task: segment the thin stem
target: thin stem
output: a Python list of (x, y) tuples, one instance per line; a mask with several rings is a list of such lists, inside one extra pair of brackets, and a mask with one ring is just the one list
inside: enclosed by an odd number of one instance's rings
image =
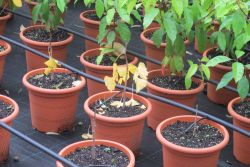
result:
[[(128, 73), (129, 72), (128, 69), (128, 60), (126, 52), (125, 53), (126, 66), (126, 70), (125, 83), (123, 90), (122, 98), (123, 102), (123, 110), (125, 108), (126, 96), (127, 85)], [(125, 44), (125, 48), (127, 49), (127, 44)]]

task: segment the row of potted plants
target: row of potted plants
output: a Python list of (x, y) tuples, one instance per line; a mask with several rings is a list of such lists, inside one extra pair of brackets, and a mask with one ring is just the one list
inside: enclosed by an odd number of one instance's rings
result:
[[(124, 84), (125, 90), (116, 92), (102, 92), (107, 89), (101, 84), (95, 86), (93, 81), (87, 80), (89, 98), (84, 104), (84, 109), (91, 118), (93, 138), (92, 145), (98, 145), (102, 144), (97, 139), (104, 139), (118, 142), (124, 145), (136, 153), (140, 145), (144, 121), (147, 117), (147, 122), (150, 127), (157, 131), (157, 136), (163, 145), (164, 166), (182, 166), (187, 164), (188, 160), (179, 160), (189, 153), (196, 158), (194, 166), (216, 166), (219, 152), (227, 143), (229, 139), (227, 131), (221, 126), (210, 121), (205, 121), (195, 116), (187, 116), (173, 117), (179, 115), (187, 115), (187, 112), (151, 99), (148, 100), (133, 93), (127, 93), (126, 88), (129, 84), (138, 91), (147, 86), (148, 92), (177, 101), (192, 107), (196, 106), (196, 95), (203, 90), (204, 86), (203, 82), (192, 77), (197, 71), (209, 79), (212, 74), (208, 69), (218, 64), (230, 60), (234, 57), (224, 58), (236, 54), (237, 59), (245, 55), (241, 50), (249, 39), (248, 29), (249, 27), (244, 15), (240, 12), (247, 10), (244, 2), (240, 5), (238, 1), (228, 2), (225, 6), (215, 5), (216, 1), (212, 1), (207, 4), (202, 1), (196, 1), (190, 4), (183, 0), (178, 2), (174, 0), (170, 2), (162, 1), (144, 1), (140, 2), (132, 1), (122, 3), (98, 0), (84, 2), (88, 6), (95, 2), (95, 10), (88, 14), (84, 13), (80, 16), (94, 19), (99, 31), (91, 35), (95, 38), (98, 33), (98, 40), (102, 48), (94, 48), (83, 53), (81, 61), (85, 67), (87, 73), (104, 79), (108, 90), (114, 90), (117, 83)], [(62, 32), (56, 28), (62, 21), (61, 16), (65, 12), (67, 2), (63, 0), (63, 6), (55, 0), (53, 10), (47, 7), (49, 2), (42, 1), (33, 8), (32, 16), (35, 23), (39, 19), (45, 26), (30, 27), (20, 32), (20, 37), (28, 46), (38, 49), (39, 45), (43, 47), (41, 51), (49, 55), (50, 59), (43, 65), (45, 59), (33, 60), (37, 56), (26, 53), (27, 64), (29, 72), (24, 76), (23, 81), (29, 92), (32, 121), (32, 126), (43, 132), (59, 132), (72, 129), (74, 119), (75, 108), (80, 90), (85, 86), (85, 78), (73, 75), (67, 70), (55, 68), (59, 65), (55, 59), (64, 60), (57, 57), (66, 54), (64, 46), (73, 39), (72, 35)], [(191, 154), (187, 147), (179, 146), (168, 141), (163, 134), (167, 127), (174, 124), (178, 120), (182, 122), (194, 122), (195, 124), (190, 123), (191, 128), (184, 127), (183, 132), (178, 135), (190, 135), (190, 128), (194, 138), (199, 132), (199, 127), (205, 124), (217, 129), (218, 135), (221, 140), (211, 147), (195, 149)], [(157, 59), (162, 61), (162, 69), (155, 69), (147, 63), (149, 72), (141, 62), (137, 68), (138, 59), (126, 54), (127, 46), (131, 38), (130, 27), (136, 22), (132, 19), (142, 20), (139, 14), (139, 6), (143, 6), (145, 14), (143, 22), (144, 28), (148, 28), (154, 19), (161, 27), (145, 30), (141, 38), (146, 40), (146, 56), (157, 55)], [(200, 37), (205, 28), (212, 41), (217, 41), (220, 51), (227, 56), (217, 56), (213, 57), (205, 56), (197, 64), (189, 59), (189, 69), (184, 71), (184, 61), (186, 49), (186, 45), (192, 41), (195, 31), (198, 43), (205, 42)], [(242, 87), (242, 83), (249, 85), (243, 74), (236, 76), (236, 71), (242, 73), (241, 64), (233, 65), (232, 76), (238, 84), (240, 95), (244, 98), (248, 92), (247, 86)], [(219, 30), (209, 35), (211, 22), (215, 18), (220, 25)], [(235, 17), (245, 21), (243, 28), (235, 27), (235, 22), (229, 22)], [(60, 152), (65, 156), (82, 146), (78, 144), (73, 144), (68, 153)], [(239, 156), (234, 152), (237, 158), (242, 162), (247, 163), (246, 152)], [(203, 158), (207, 156), (207, 150), (215, 159), (205, 163)], [(237, 35), (247, 37), (237, 45), (231, 44), (235, 40), (238, 44)], [(177, 151), (184, 151), (184, 155), (178, 155), (176, 160), (171, 153)], [(119, 117), (125, 113), (124, 117), (118, 118), (109, 114), (109, 110), (117, 112)], [(234, 46), (232, 55), (225, 51), (226, 46)], [(222, 13), (218, 13), (229, 5), (233, 6), (232, 10)], [(232, 39), (225, 39), (227, 35), (220, 35), (232, 30)], [(127, 153), (129, 160), (133, 161), (134, 157), (122, 147), (121, 151)], [(35, 34), (39, 37), (39, 33), (46, 34), (44, 39), (34, 38)], [(67, 77), (71, 81), (70, 86), (61, 81)], [(94, 161), (97, 148), (93, 147), (92, 157)], [(225, 86), (229, 81), (222, 80), (219, 86)], [(100, 47), (89, 43), (86, 48)], [(240, 135), (248, 143), (247, 137), (235, 133), (236, 138)], [(243, 147), (235, 144), (234, 151)], [(106, 146), (119, 147), (109, 142)], [(138, 111), (140, 113), (130, 113), (126, 110)], [(150, 48), (154, 49), (158, 53), (151, 53)], [(59, 46), (59, 41), (63, 41), (63, 46)], [(46, 12), (53, 18), (48, 19)], [(35, 69), (48, 66), (44, 69)], [(35, 62), (35, 65), (28, 65)], [(227, 19), (227, 23), (222, 23)], [(232, 41), (227, 44), (227, 40)], [(159, 53), (160, 49), (164, 52)], [(133, 127), (128, 126), (132, 123)], [(134, 162), (129, 163), (133, 166)], [(204, 157), (200, 155), (204, 153)]]

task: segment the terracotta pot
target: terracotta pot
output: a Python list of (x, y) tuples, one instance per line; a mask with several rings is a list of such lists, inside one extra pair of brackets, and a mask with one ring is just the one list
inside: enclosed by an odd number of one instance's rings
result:
[[(48, 50), (49, 42), (40, 42), (34, 41), (29, 39), (24, 36), (24, 33), (31, 30), (31, 29), (46, 28), (42, 25), (34, 25), (36, 26), (31, 26), (20, 32), (20, 37), (23, 42), (28, 46), (41, 52), (48, 55)], [(71, 34), (69, 34), (69, 36), (66, 40), (58, 42), (52, 42), (52, 47), (53, 49), (52, 56), (56, 59), (60, 61), (66, 61), (66, 57), (68, 52), (67, 46), (71, 43), (73, 39), (73, 35)], [(26, 55), (27, 71), (30, 71), (38, 68), (42, 68), (45, 67), (44, 62), (47, 61), (47, 60), (31, 52), (26, 50)]]
[(229, 140), (229, 135), (226, 129), (222, 126), (216, 123), (209, 120), (203, 120), (199, 122), (201, 123), (209, 124), (212, 126), (216, 128), (223, 134), (224, 138), (222, 142), (214, 146), (205, 148), (197, 148), (199, 149), (179, 146), (172, 143), (166, 140), (161, 134), (163, 129), (169, 125), (170, 125), (178, 121), (193, 122), (195, 121), (195, 116), (177, 116), (168, 119), (164, 121), (158, 126), (156, 131), (156, 135), (161, 144), (162, 144), (163, 156), (164, 167), (217, 167), (217, 163), (219, 158), (220, 152), (227, 144)]
[[(74, 124), (77, 107), (78, 98), (81, 90), (85, 85), (86, 81), (82, 76), (81, 78), (81, 83), (74, 87), (66, 89), (58, 89), (60, 90), (52, 89), (47, 89), (41, 88), (34, 86), (27, 81), (29, 77), (39, 74), (43, 74), (45, 69), (43, 68), (41, 69), (37, 69), (29, 72), (24, 75), (23, 80), (23, 85), (27, 88), (29, 95), (32, 124), (33, 127), (42, 132), (61, 132), (67, 130), (72, 130)], [(58, 68), (53, 71), (63, 73), (71, 73), (70, 71), (62, 68)]]
[[(112, 66), (108, 66), (98, 65), (90, 63), (84, 59), (88, 56), (96, 56), (100, 55), (100, 51), (99, 48), (97, 48), (95, 49), (88, 50), (83, 53), (80, 58), (81, 63), (83, 64), (86, 72), (87, 73), (91, 75), (99, 78), (104, 79), (105, 76), (112, 76), (113, 71), (113, 67)], [(97, 82), (90, 79), (87, 79), (88, 93), (89, 96), (102, 92), (107, 91), (107, 89), (105, 85)], [(136, 65), (138, 61), (138, 58), (130, 55), (127, 56), (133, 57), (133, 59), (131, 63), (132, 64)]]
[[(113, 141), (105, 140), (96, 140), (95, 143), (95, 145), (102, 145), (110, 147), (112, 147), (116, 148), (124, 153), (128, 158), (130, 162), (129, 163), (127, 167), (134, 167), (135, 165), (135, 159), (134, 155), (130, 149), (129, 149), (125, 146), (119, 143)], [(82, 141), (71, 144), (62, 149), (59, 153), (60, 156), (64, 157), (69, 154), (75, 151), (76, 149), (85, 147), (89, 147), (93, 146), (93, 141), (91, 140), (84, 140), (86, 141)], [(56, 165), (58, 167), (63, 167), (63, 165), (59, 162), (57, 160)]]
[[(143, 104), (147, 107), (147, 110), (143, 113), (139, 115), (134, 116), (125, 118), (117, 118), (109, 117), (98, 114), (96, 114), (96, 125), (95, 132), (96, 139), (102, 139), (115, 141), (122, 144), (126, 146), (130, 149), (136, 154), (139, 152), (143, 131), (144, 123), (147, 116), (150, 113), (151, 109), (151, 105), (149, 101), (145, 98), (141, 96), (134, 94), (134, 99)], [(92, 104), (96, 101), (100, 99), (106, 99), (113, 95), (113, 94), (117, 93), (117, 91), (114, 91), (110, 92), (104, 92), (96, 94), (90, 97), (85, 101), (84, 105), (84, 109), (91, 119), (92, 124), (93, 123), (94, 113), (89, 107)], [(126, 97), (131, 98), (132, 94), (130, 93), (126, 93)]]
[[(248, 147), (250, 144), (250, 138), (243, 135), (239, 133), (234, 131), (233, 134), (233, 152), (236, 159), (245, 164), (250, 165), (250, 161), (249, 157), (250, 153), (250, 147)], [(233, 106), (241, 101), (240, 97), (239, 97), (230, 101), (230, 102), (227, 107), (228, 111), (233, 118), (233, 124), (238, 127), (247, 131), (250, 132), (250, 119), (242, 116), (235, 112), (233, 108)], [(249, 97), (247, 100), (249, 101), (250, 99)]]
[(12, 18), (12, 14), (8, 12), (6, 16), (4, 16), (0, 17), (0, 35), (3, 35), (5, 31), (6, 23), (6, 22)]
[[(165, 51), (166, 43), (161, 43), (160, 47), (158, 49), (156, 46), (153, 42), (152, 40), (148, 39), (145, 35), (145, 34), (154, 32), (155, 31), (160, 28), (158, 27), (156, 28), (150, 28), (145, 30), (141, 33), (140, 37), (143, 42), (145, 46), (145, 53), (148, 58), (151, 58), (157, 60), (161, 62), (164, 57), (165, 53)], [(149, 71), (161, 68), (160, 67), (160, 66), (149, 62), (147, 62), (147, 67), (148, 71)], [(187, 44), (188, 46), (189, 42), (187, 39), (185, 42), (186, 46)]]
[[(216, 89), (217, 85), (214, 85), (210, 83), (207, 83), (207, 93), (208, 99), (217, 104), (221, 104), (226, 105), (228, 104), (230, 100), (237, 97), (239, 95), (236, 93), (231, 91), (224, 88), (220, 89), (216, 91)], [(219, 82), (225, 73), (232, 71), (232, 68), (228, 66), (221, 65), (217, 65), (214, 67), (210, 67), (210, 80), (214, 80)], [(215, 49), (216, 48), (209, 48), (211, 49), (207, 49), (203, 54), (203, 56), (208, 56), (211, 51)], [(236, 87), (236, 86), (233, 80), (229, 84), (229, 86)]]
[(3, 73), (4, 72), (5, 60), (6, 57), (11, 51), (12, 50), (11, 45), (10, 46), (7, 42), (0, 40), (0, 46), (2, 46), (6, 49), (4, 51), (0, 52), (0, 81), (2, 81)]
[[(174, 101), (194, 108), (197, 103), (197, 95), (204, 90), (204, 85), (202, 81), (196, 78), (193, 78), (193, 82), (194, 82), (200, 85), (197, 88), (189, 90), (173, 90), (162, 88), (158, 86), (151, 84), (153, 83), (148, 82), (147, 88), (148, 92), (149, 93), (169, 99)], [(179, 108), (172, 105), (166, 104), (159, 101), (153, 99), (149, 99), (149, 100), (152, 105), (152, 111), (149, 115), (147, 119), (147, 123), (149, 127), (150, 127), (154, 130), (156, 130), (157, 126), (165, 119), (180, 115), (186, 115), (191, 114), (191, 113), (185, 110)], [(152, 77), (162, 76), (162, 71), (160, 70), (154, 70), (149, 72), (149, 79), (154, 78)]]
[[(95, 13), (95, 10), (88, 10), (84, 12), (83, 11), (80, 15), (80, 18), (83, 22), (84, 26), (83, 30), (84, 34), (85, 34), (95, 39), (97, 38), (99, 31), (99, 29), (100, 21), (98, 21), (92, 20), (87, 18), (86, 15), (93, 13)], [(88, 40), (85, 40), (85, 50), (89, 50), (92, 49), (101, 47), (99, 45), (99, 44), (92, 42)]]
[[(1, 162), (5, 162), (8, 158), (9, 150), (10, 140), (10, 136), (11, 136), (9, 132), (4, 129), (0, 127), (0, 160), (0, 165), (1, 163)], [(10, 115), (9, 116), (2, 119), (0, 119), (0, 121), (1, 121), (10, 126), (11, 126), (13, 121), (17, 116), (19, 112), (19, 107), (17, 103), (15, 101), (8, 97), (1, 95), (0, 94), (0, 99), (4, 101), (4, 102), (13, 106), (14, 108), (14, 112)]]

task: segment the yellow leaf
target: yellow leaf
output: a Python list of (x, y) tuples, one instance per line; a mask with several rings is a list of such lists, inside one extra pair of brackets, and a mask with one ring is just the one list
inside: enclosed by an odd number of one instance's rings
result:
[(129, 106), (135, 106), (140, 105), (140, 103), (132, 98), (128, 101), (124, 103), (126, 104), (124, 105)]
[(92, 139), (94, 137), (89, 133), (84, 133), (83, 135), (82, 133), (82, 138), (86, 140), (88, 139)]
[(135, 65), (131, 64), (129, 64), (128, 67), (129, 71), (133, 74), (136, 72), (137, 68)]
[(148, 74), (147, 68), (146, 67), (144, 63), (140, 62), (138, 66), (137, 71), (140, 77), (141, 78), (147, 80)]
[[(113, 52), (114, 55), (118, 56), (126, 54), (126, 47), (120, 43), (116, 42), (114, 42), (113, 47), (114, 51)], [(110, 45), (106, 45), (105, 48), (112, 48), (112, 44), (108, 44)]]
[[(118, 66), (117, 69), (117, 71), (119, 75), (123, 82), (124, 80), (124, 82), (129, 79), (129, 71), (127, 72), (127, 68), (124, 66)], [(126, 76), (127, 73), (127, 77)]]
[(118, 81), (118, 76), (117, 67), (118, 67), (116, 63), (114, 63), (113, 66), (113, 79), (114, 77), (115, 81)]
[(17, 7), (22, 7), (22, 0), (12, 0), (13, 4)]
[(58, 63), (54, 58), (50, 57), (49, 60), (44, 63), (47, 67), (48, 68), (46, 68), (44, 73), (47, 75), (59, 65)]
[(104, 78), (105, 84), (107, 88), (109, 91), (113, 91), (114, 90), (116, 85), (115, 81), (116, 80), (112, 77), (105, 76)]
[(147, 80), (142, 79), (138, 78), (135, 80), (136, 87), (136, 91), (137, 93), (141, 91), (141, 90), (147, 86)]
[(115, 101), (113, 102), (109, 105), (114, 106), (118, 108), (119, 108), (123, 106), (123, 103), (120, 101)]

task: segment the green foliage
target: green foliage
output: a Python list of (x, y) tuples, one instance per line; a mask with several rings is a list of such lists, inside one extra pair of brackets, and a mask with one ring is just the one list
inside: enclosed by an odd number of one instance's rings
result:
[(38, 0), (38, 4), (33, 8), (32, 14), (32, 18), (35, 23), (38, 21), (41, 21), (44, 25), (45, 23), (47, 30), (56, 29), (59, 24), (63, 23), (62, 14), (66, 11), (67, 7), (67, 0)]

